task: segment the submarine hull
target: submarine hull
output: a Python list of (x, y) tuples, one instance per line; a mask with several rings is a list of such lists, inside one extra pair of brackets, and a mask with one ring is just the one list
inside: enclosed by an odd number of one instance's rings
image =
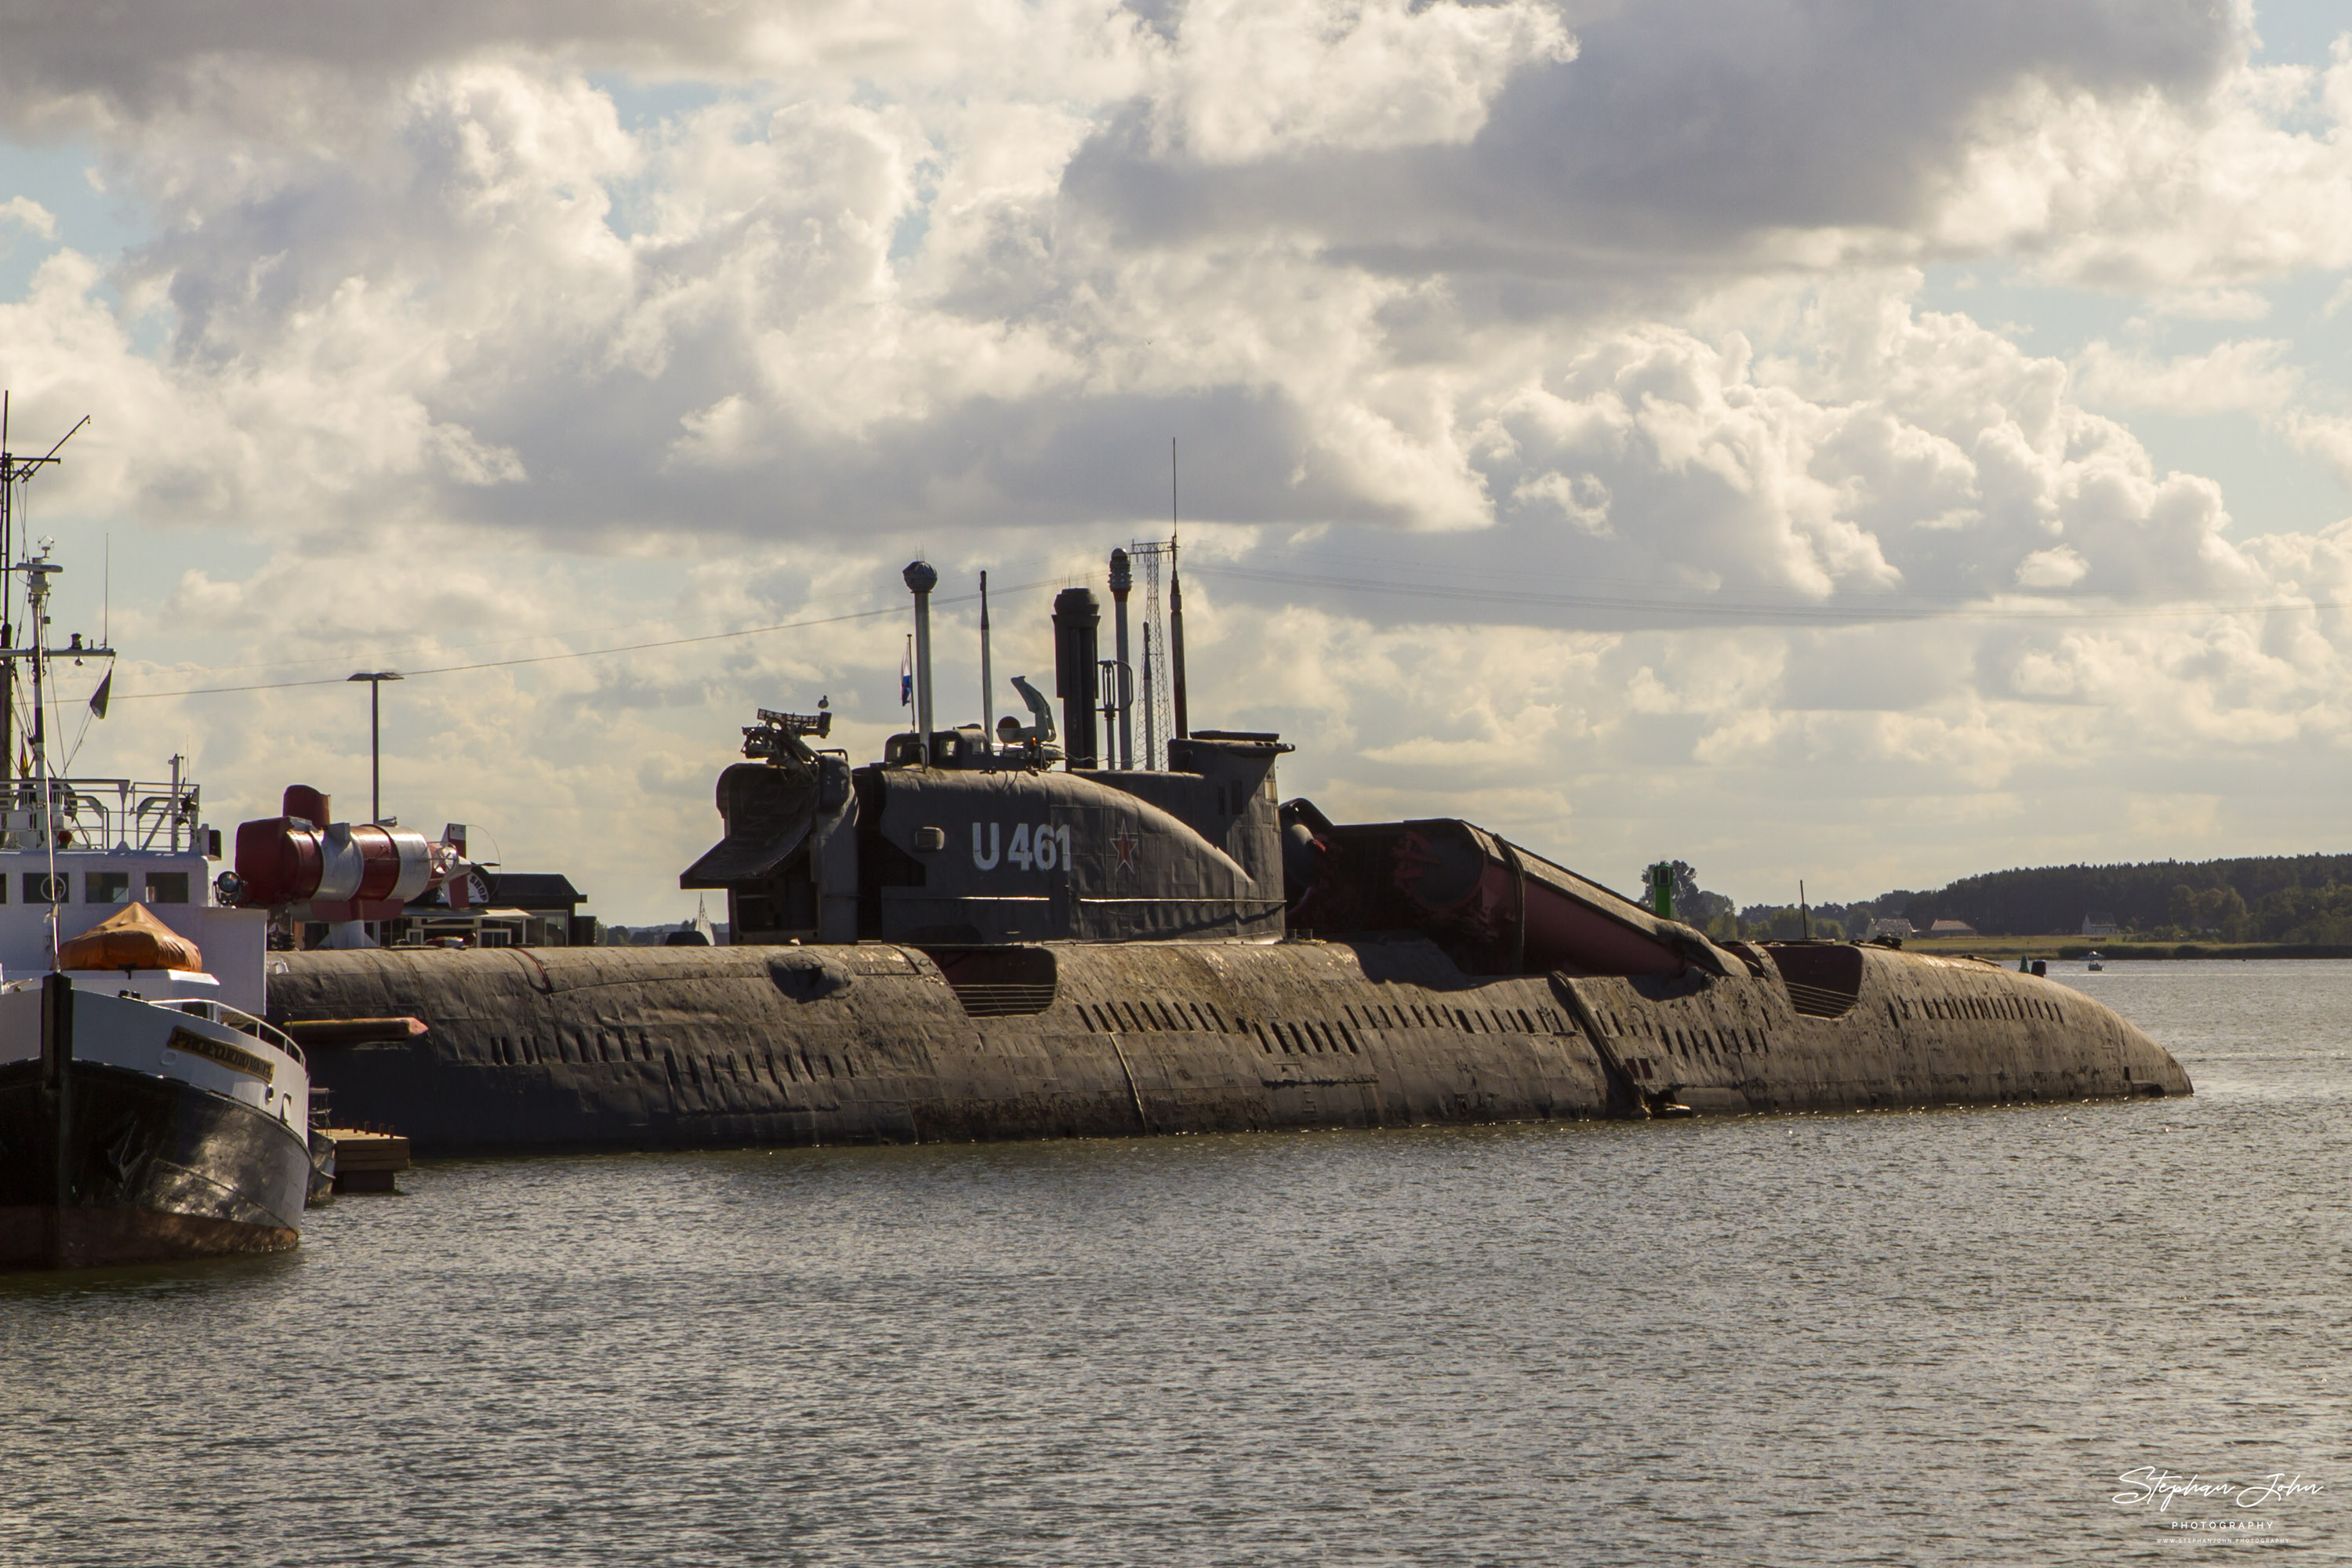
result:
[(311, 1074), (347, 1119), (397, 1127), (420, 1152), (980, 1141), (1978, 1104), (2188, 1094), (2190, 1083), (2171, 1056), (2113, 1011), (2070, 988), (1983, 963), (1843, 944), (1742, 946), (1743, 973), (1617, 976), (1471, 974), (1425, 935), (1307, 940), (926, 947), (878, 942), (803, 947), (324, 952), (286, 954), (270, 985), (272, 1020), (296, 1032), (341, 1020), (415, 1017), (425, 1030), (327, 1043), (335, 1030), (311, 1030)]

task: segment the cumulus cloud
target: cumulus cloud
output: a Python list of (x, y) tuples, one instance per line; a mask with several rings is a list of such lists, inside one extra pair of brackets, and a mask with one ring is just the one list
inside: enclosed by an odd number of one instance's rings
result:
[(137, 27), (100, 26), (73, 13), (41, 9), (10, 17), (11, 47), (0, 67), (0, 112), (21, 130), (102, 129), (123, 132), (140, 124), (217, 125), (261, 134), (296, 132), (315, 139), (349, 132), (417, 73), (488, 55), (526, 56), (576, 68), (617, 67), (659, 78), (739, 82), (760, 78), (863, 71), (919, 78), (967, 69), (969, 60), (994, 56), (1009, 36), (1075, 45), (1044, 51), (1045, 63), (1058, 64), (1135, 26), (1114, 5), (1048, 2), (1019, 18), (994, 8), (916, 0), (722, 0), (681, 8), (644, 0), (592, 0), (555, 6), (538, 0), (421, 0), (394, 11), (359, 0), (212, 0), (144, 16)]
[(2293, 346), (2283, 339), (2225, 342), (2202, 353), (2179, 355), (2159, 363), (2143, 354), (2117, 351), (2103, 340), (2093, 342), (2075, 363), (2075, 384), (2085, 400), (2119, 410), (2144, 410), (2191, 416), (2230, 412), (2276, 413), (2287, 407), (2302, 391), (2305, 377), (2298, 368), (2284, 362)]
[(2352, 171), (2352, 34), (2337, 40), (2328, 68), (2252, 68), (2237, 58), (2207, 92), (2185, 99), (2149, 89), (2121, 99), (2061, 89), (2039, 77), (2021, 85), (2009, 102), (1990, 110), (1939, 227), (1948, 242), (1970, 246), (2021, 244), (2036, 254), (2041, 276), (2147, 296), (2184, 315), (2257, 320), (2265, 307), (2244, 285), (2279, 279), (2299, 269), (2352, 265), (2352, 212), (2342, 197)]
[(27, 197), (18, 195), (0, 204), (0, 223), (16, 227), (46, 239), (54, 239), (58, 231), (54, 216), (45, 207)]
[(2089, 570), (2089, 563), (2071, 546), (2059, 545), (2032, 552), (2020, 563), (2016, 574), (2018, 585), (2028, 588), (2053, 589), (2071, 588), (2082, 581)]
[(2294, 447), (2320, 459), (2332, 468), (2341, 483), (2352, 489), (2352, 419), (2340, 416), (2321, 416), (2297, 411), (2290, 415), (2284, 425)]
[[(948, 75), (908, 9), (713, 7), (673, 32), (668, 15), (611, 5), (561, 22), (526, 6), (431, 10), (396, 49), (259, 7), (226, 6), (222, 27), (133, 43), (42, 33), (19, 60), (30, 98), (111, 104), (115, 174), (168, 216), (117, 280), (132, 300), (170, 312), (174, 364), (192, 393), (233, 388), (250, 426), (309, 428), (351, 450), (321, 474), (349, 505), (398, 505), (518, 526), (626, 527), (666, 510), (762, 528), (822, 527), (846, 509), (911, 527), (945, 503), (979, 521), (1130, 510), (1146, 430), (1187, 426), (1228, 460), (1203, 500), (1235, 520), (1350, 520), (1457, 529), (1488, 521), (1497, 499), (1466, 440), (1493, 419), (1491, 384), (1586, 353), (1596, 310), (1669, 309), (1721, 289), (1727, 267), (1764, 274), (1901, 241), (1940, 180), (1958, 187), (2021, 83), (2063, 85), (2074, 114), (2191, 116), (2242, 75), (2242, 21), (2189, 5), (2119, 24), (2022, 7), (1923, 67), (1919, 46), (1800, 12), (1727, 18), (1694, 4), (1566, 19), (1540, 6), (1299, 3), (1234, 10), (1202, 1), (1150, 19), (1108, 6), (929, 18), (971, 57)], [(655, 68), (699, 69), (730, 47), (779, 76), (635, 131), (577, 69), (661, 32)], [(1867, 547), (1826, 521), (1800, 527), (1825, 573), (1871, 572)], [(318, 504), (228, 471), (208, 487), (223, 507)], [(233, 114), (199, 89), (238, 71), (277, 72), (318, 89), (236, 92)], [(900, 90), (857, 99), (842, 75), (852, 59)], [(1540, 471), (1515, 476), (1505, 499), (1546, 495)], [(363, 68), (374, 91), (329, 90)]]
[(1576, 49), (1559, 16), (1541, 5), (1519, 0), (1479, 7), (1444, 3), (1417, 7), (1398, 0), (1338, 5), (1325, 0), (1196, 0), (1184, 12), (1171, 65), (1171, 87), (1161, 96), (1156, 147), (1213, 164), (1241, 164), (1328, 149), (1368, 151), (1466, 143), (1484, 126), (1494, 98), (1515, 72), (1529, 63), (1570, 61)]
[(2304, 367), (2285, 362), (2292, 346), (2283, 339), (2224, 342), (2203, 353), (2176, 356), (2161, 363), (2141, 354), (2118, 353), (2103, 342), (2093, 342), (2077, 362), (2077, 384), (2086, 400), (2119, 411), (2140, 410), (2187, 417), (2230, 413), (2252, 414), (2290, 446), (2329, 468), (2347, 489), (2352, 489), (2352, 417), (2312, 409), (2313, 380)]

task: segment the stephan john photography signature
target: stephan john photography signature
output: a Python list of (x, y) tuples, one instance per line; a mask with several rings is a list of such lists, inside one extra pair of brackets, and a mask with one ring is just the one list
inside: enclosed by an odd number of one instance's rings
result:
[(2153, 1507), (2157, 1512), (2168, 1512), (2174, 1501), (2186, 1499), (2207, 1502), (2225, 1502), (2239, 1509), (2252, 1510), (2313, 1497), (2327, 1489), (2325, 1482), (2305, 1479), (2302, 1472), (2273, 1472), (2245, 1481), (2208, 1479), (2197, 1473), (2180, 1474), (2158, 1466), (2142, 1466), (2123, 1472), (2117, 1479), (2127, 1489), (2111, 1496), (2116, 1505), (2129, 1508)]

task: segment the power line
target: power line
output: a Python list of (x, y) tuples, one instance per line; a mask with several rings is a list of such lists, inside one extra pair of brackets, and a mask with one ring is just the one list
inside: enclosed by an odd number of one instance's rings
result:
[[(1203, 565), (1194, 568), (1202, 576), (1290, 587), (1303, 586), (1397, 595), (1406, 598), (1541, 608), (1664, 613), (1799, 624), (1853, 625), (1934, 621), (2061, 621), (2088, 619), (2151, 619), (2352, 610), (2352, 601), (2146, 607), (2075, 607), (2061, 604), (2028, 608), (1930, 605), (1843, 606), (1597, 595), (1383, 581), (1376, 578), (1259, 569), (1232, 565)], [(854, 622), (903, 614), (903, 606), (893, 605), (826, 616), (603, 647), (431, 667), (403, 672), (412, 678), (513, 668), (696, 645)], [(166, 691), (118, 693), (117, 702), (231, 694), (344, 684), (345, 676), (333, 676)], [(1059, 577), (1016, 584), (1014, 593), (1054, 585), (1066, 579)], [(977, 603), (976, 593), (938, 598), (940, 605)]]
[[(590, 649), (404, 670), (406, 679), (500, 668), (694, 645), (845, 623), (902, 614), (905, 608), (895, 605), (773, 625)], [(272, 690), (346, 683), (346, 677), (339, 676), (160, 692), (121, 693), (112, 698), (116, 702)], [(934, 602), (942, 605), (977, 601), (977, 594), (940, 597)], [(1042, 582), (1016, 585), (1016, 592), (1051, 584)]]
[[(509, 647), (524, 643), (613, 633), (657, 623), (660, 617), (642, 617), (629, 622), (458, 643), (416, 637), (401, 644), (368, 640), (355, 645), (365, 651), (331, 653), (307, 658), (274, 658), (233, 665), (194, 666), (184, 660), (171, 673), (223, 674), (249, 669), (292, 669), (315, 666), (344, 667), (352, 662), (383, 662), (410, 648), (435, 649), (446, 652)], [(992, 571), (1034, 569), (1039, 558), (1034, 556), (990, 562)], [(1011, 586), (999, 592), (1019, 592), (1033, 588), (1076, 584), (1076, 577), (1059, 577)], [(934, 605), (975, 602), (975, 595), (934, 598)], [(276, 689), (284, 683), (270, 683), (251, 689)], [(748, 635), (772, 628), (753, 628)]]
[(362, 643), (365, 652), (342, 652), (307, 658), (273, 658), (236, 665), (193, 667), (183, 661), (176, 673), (194, 668), (195, 673), (223, 674), (249, 669), (289, 669), (317, 666), (344, 667), (354, 662), (382, 662), (410, 649), (436, 649), (456, 651), (509, 647), (534, 641), (552, 640), (563, 636), (589, 636), (611, 633), (659, 623), (659, 617), (642, 617), (635, 621), (562, 632), (545, 632), (466, 643), (448, 643), (435, 639), (416, 638), (404, 643)]
[(2352, 609), (2352, 601), (2285, 602), (2239, 605), (2172, 605), (2144, 607), (2074, 607), (2060, 601), (2044, 607), (2021, 608), (1922, 604), (1841, 606), (1564, 594), (1538, 591), (1462, 587), (1286, 571), (1276, 572), (1230, 565), (1202, 565), (1192, 568), (1202, 576), (1286, 586), (1309, 586), (1396, 595), (1412, 599), (1447, 600), (1515, 606), (1655, 612), (1797, 623), (1845, 624), (1934, 621), (2062, 621), (2080, 619), (2153, 619)]

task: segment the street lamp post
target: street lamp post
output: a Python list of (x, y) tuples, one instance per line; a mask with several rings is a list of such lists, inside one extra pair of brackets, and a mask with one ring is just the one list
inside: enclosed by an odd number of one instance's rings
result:
[(355, 673), (347, 678), (350, 682), (366, 681), (371, 684), (371, 742), (372, 823), (382, 824), (380, 756), (380, 685), (386, 680), (400, 680), (404, 678), (395, 669)]

